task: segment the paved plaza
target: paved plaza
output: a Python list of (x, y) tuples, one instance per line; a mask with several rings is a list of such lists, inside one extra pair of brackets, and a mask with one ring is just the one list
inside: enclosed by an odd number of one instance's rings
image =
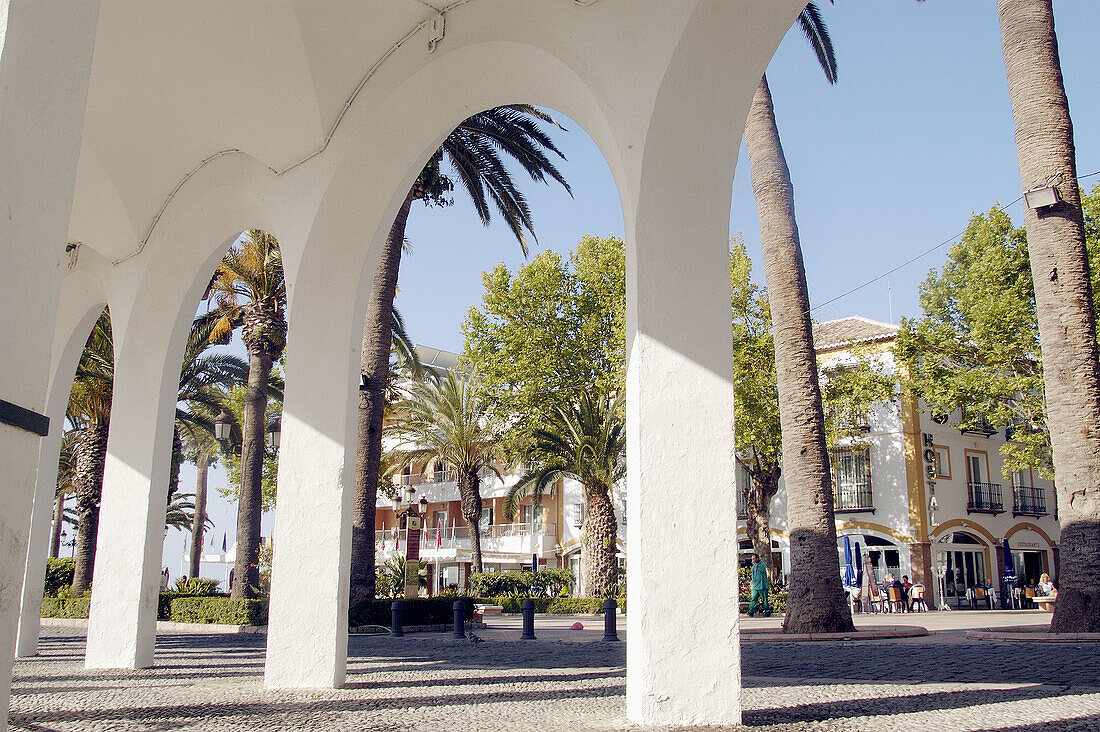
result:
[[(83, 630), (70, 628), (44, 628), (40, 656), (15, 663), (10, 727), (15, 730), (495, 730), (637, 730), (625, 719), (625, 643), (603, 644), (601, 619), (584, 617), (585, 631), (567, 630), (576, 618), (538, 617), (538, 641), (518, 641), (518, 618), (495, 618), (476, 640), (457, 640), (440, 633), (411, 634), (402, 639), (356, 636), (349, 643), (348, 687), (339, 690), (269, 691), (262, 686), (264, 635), (159, 635), (156, 668), (133, 672), (83, 671)], [(1047, 644), (966, 640), (965, 629), (990, 625), (1033, 624), (1045, 618), (1034, 614), (964, 612), (888, 617), (892, 622), (924, 624), (929, 636), (896, 640), (803, 643), (743, 642), (745, 725), (765, 730), (863, 730), (1100, 729), (1100, 643)], [(771, 627), (779, 620), (746, 620), (745, 627)], [(880, 616), (856, 620), (861, 624), (884, 624)]]

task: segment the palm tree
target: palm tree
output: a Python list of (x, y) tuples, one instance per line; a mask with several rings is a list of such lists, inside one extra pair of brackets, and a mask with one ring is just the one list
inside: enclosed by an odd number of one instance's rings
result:
[(76, 429), (69, 429), (62, 435), (55, 493), (55, 501), (49, 554), (49, 558), (57, 558), (59, 554), (63, 524), (67, 519), (65, 508), (65, 501), (75, 490), (75, 450), (82, 433)]
[[(783, 470), (786, 477), (791, 560), (791, 586), (784, 626), (786, 632), (846, 632), (854, 628), (840, 580), (831, 482), (821, 395), (812, 338), (808, 291), (794, 208), (793, 188), (778, 133), (770, 91), (765, 74), (757, 87), (746, 124), (745, 140), (749, 157), (753, 189), (760, 221), (764, 266), (770, 301), (775, 348), (782, 437)], [(829, 34), (814, 3), (809, 3), (800, 15), (799, 24), (809, 40), (830, 83), (836, 83), (836, 62)]]
[(81, 432), (78, 445), (74, 448), (75, 459), (74, 478), (78, 524), (75, 553), (76, 558), (72, 592), (79, 597), (91, 588), (98, 529), (98, 515), (103, 485), (103, 477), (109, 431), (110, 412), (113, 393), (114, 361), (113, 340), (109, 313), (105, 308), (93, 328), (79, 362), (67, 409), (69, 419)]
[(462, 515), (470, 529), (473, 571), (483, 571), (479, 527), (482, 510), (480, 490), (480, 474), (488, 469), (500, 475), (494, 463), (502, 459), (496, 427), (487, 416), (488, 405), (476, 375), (461, 375), (449, 370), (444, 377), (414, 382), (409, 388), (406, 396), (394, 405), (395, 420), (385, 431), (400, 441), (393, 462), (399, 467), (416, 463), (421, 464), (434, 460), (450, 465), (456, 473), (456, 485), (460, 494)]
[(1100, 632), (1100, 516), (1100, 378), (1094, 313), (1071, 121), (1061, 71), (1051, 0), (998, 0), (1004, 60), (1015, 124), (1018, 164), (1024, 188), (1055, 184), (1062, 202), (1039, 209), (1026, 208), (1025, 219), (1029, 256), (1034, 283), (1043, 366), (1046, 416), (1050, 431), (1061, 532), (1060, 536), (1059, 595), (1051, 625), (1053, 632)]
[(196, 466), (196, 487), (194, 497), (194, 519), (192, 525), (192, 541), (189, 559), (189, 577), (198, 577), (200, 573), (201, 554), (204, 540), (204, 534), (208, 521), (206, 509), (209, 468), (216, 463), (219, 450), (218, 444), (208, 432), (202, 431), (191, 435), (186, 442), (186, 458)]
[(528, 204), (503, 163), (502, 154), (518, 163), (534, 181), (545, 182), (550, 177), (571, 192), (568, 184), (544, 151), (564, 157), (538, 123), (557, 124), (550, 115), (530, 105), (510, 105), (482, 111), (465, 120), (450, 134), (420, 174), (407, 195), (390, 230), (375, 273), (365, 319), (361, 363), (363, 385), (359, 395), (355, 499), (353, 509), (351, 599), (373, 598), (375, 572), (374, 549), (374, 526), (382, 432), (385, 410), (385, 389), (391, 353), (391, 318), (408, 218), (413, 203), (419, 199), (429, 205), (442, 205), (455, 183), (440, 170), (444, 160), (449, 161), (456, 177), (472, 200), (483, 224), (489, 224), (492, 204), (496, 208), (527, 254), (525, 231), (534, 235), (533, 222)]
[(209, 294), (217, 303), (220, 316), (210, 335), (213, 340), (225, 340), (235, 328), (240, 327), (249, 358), (246, 395), (242, 424), (241, 480), (238, 506), (237, 549), (234, 571), (236, 580), (230, 594), (237, 599), (254, 597), (259, 584), (258, 561), (260, 534), (262, 469), (264, 453), (265, 414), (268, 398), (268, 382), (273, 366), (285, 347), (286, 327), (286, 290), (279, 247), (275, 237), (254, 228), (248, 232), (248, 238), (226, 254), (210, 284)]
[(505, 505), (506, 516), (511, 520), (521, 500), (530, 494), (538, 502), (544, 490), (556, 486), (564, 476), (574, 479), (583, 484), (587, 509), (583, 524), (581, 590), (585, 597), (609, 597), (617, 590), (617, 572), (616, 551), (617, 525), (612, 502), (612, 487), (626, 475), (624, 425), (620, 397), (613, 393), (594, 395), (582, 391), (573, 403), (565, 407), (555, 407), (546, 427), (533, 430), (529, 458), (532, 465), (509, 492)]

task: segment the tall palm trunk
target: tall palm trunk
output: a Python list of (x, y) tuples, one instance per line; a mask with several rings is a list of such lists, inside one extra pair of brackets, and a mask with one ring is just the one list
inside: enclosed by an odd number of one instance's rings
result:
[(471, 555), (473, 571), (478, 572), (483, 571), (481, 541), (479, 524), (482, 512), (482, 499), (480, 495), (480, 481), (476, 471), (466, 470), (459, 470), (456, 479), (456, 486), (460, 494), (462, 514), (469, 528), (471, 540)]
[(405, 199), (391, 228), (375, 273), (365, 318), (360, 367), (366, 383), (360, 390), (358, 406), (355, 491), (352, 524), (351, 584), (350, 601), (375, 598), (375, 510), (382, 450), (382, 431), (385, 408), (385, 394), (392, 343), (392, 316), (407, 221), (412, 202), (418, 197), (418, 189), (414, 187)]
[(206, 516), (206, 510), (208, 475), (210, 460), (207, 456), (200, 454), (197, 459), (196, 464), (197, 476), (194, 503), (194, 515), (192, 531), (192, 542), (189, 559), (189, 577), (200, 577), (200, 566), (202, 549), (204, 544), (204, 535)]
[(753, 99), (745, 131), (753, 187), (760, 223), (765, 272), (772, 314), (783, 447), (783, 467), (786, 478), (790, 532), (791, 587), (784, 627), (785, 632), (846, 632), (854, 628), (840, 580), (832, 491), (816, 358), (813, 346), (807, 286), (794, 209), (793, 187), (782, 149), (766, 77), (762, 77)]
[(178, 490), (179, 486), (180, 469), (184, 459), (183, 444), (177, 423), (174, 427), (169, 483), (167, 494), (167, 504), (171, 504), (173, 498)]
[(239, 599), (255, 597), (259, 585), (258, 560), (262, 506), (262, 476), (264, 452), (265, 420), (267, 400), (267, 385), (274, 360), (267, 349), (250, 344), (246, 337), (245, 342), (249, 347), (249, 374), (243, 411), (242, 432), (241, 481), (239, 497), (236, 550), (231, 597)]
[(74, 481), (76, 486), (78, 526), (75, 551), (76, 562), (71, 590), (74, 595), (81, 595), (90, 589), (92, 584), (98, 527), (98, 519), (109, 430), (109, 423), (96, 421), (87, 427), (77, 449), (77, 460)]
[(770, 503), (778, 491), (780, 469), (777, 465), (769, 468), (750, 468), (751, 485), (746, 496), (746, 528), (748, 536), (752, 543), (754, 553), (758, 555), (772, 574), (777, 568), (773, 566), (770, 530)]
[(589, 486), (584, 487), (587, 504), (587, 512), (584, 522), (584, 534), (582, 550), (582, 596), (601, 598), (612, 596), (617, 589), (617, 573), (616, 550), (617, 524), (609, 491), (606, 486)]
[(66, 495), (62, 493), (58, 493), (55, 497), (55, 502), (49, 555), (50, 559), (59, 557), (62, 527), (64, 518), (64, 506)]
[(1072, 126), (1062, 76), (1050, 0), (998, 0), (1004, 59), (1015, 123), (1018, 164), (1024, 189), (1054, 181), (1064, 202), (1041, 210), (1026, 209), (1025, 222), (1042, 350), (1047, 423), (1050, 429), (1061, 531), (1060, 538), (1059, 596), (1050, 630), (1057, 632), (1100, 632), (1100, 486), (1100, 368), (1079, 188), (1077, 183)]

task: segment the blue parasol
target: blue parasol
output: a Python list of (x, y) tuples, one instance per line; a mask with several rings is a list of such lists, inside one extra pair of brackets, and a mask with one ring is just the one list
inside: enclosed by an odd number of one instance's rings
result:
[(1004, 581), (1008, 584), (1014, 584), (1016, 580), (1017, 574), (1014, 566), (1014, 562), (1009, 543), (1009, 541), (1006, 537), (1003, 541), (1004, 575)]
[(856, 573), (853, 564), (853, 560), (851, 542), (849, 536), (843, 536), (845, 566), (844, 569), (844, 586), (850, 588), (859, 586), (856, 583)]
[(856, 564), (856, 575), (855, 586), (862, 588), (863, 582), (863, 563), (860, 546), (859, 542), (855, 542), (854, 557)]

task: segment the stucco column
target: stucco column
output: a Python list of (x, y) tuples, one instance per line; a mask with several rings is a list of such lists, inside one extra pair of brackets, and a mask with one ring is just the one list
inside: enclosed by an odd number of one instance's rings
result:
[(112, 307), (112, 325), (115, 343), (115, 374), (110, 431), (101, 503), (85, 664), (86, 668), (145, 668), (153, 664), (167, 490), (171, 459), (173, 425), (181, 358), (178, 348), (169, 350), (179, 304), (165, 297), (158, 311), (143, 310), (139, 319), (128, 320), (119, 308)]
[[(0, 171), (0, 236), (5, 262), (0, 271), (0, 333), (4, 334), (6, 347), (0, 351), (0, 398), (34, 412), (44, 413), (51, 344), (69, 220), (98, 9), (96, 1), (77, 5), (0, 0)], [(0, 588), (0, 728), (6, 729), (13, 654), (31, 507), (40, 450), (40, 435), (5, 424), (0, 429)]]
[(273, 537), (272, 595), (270, 600), (265, 683), (270, 688), (330, 688), (342, 685), (345, 678), (351, 542), (351, 504), (354, 488), (356, 422), (354, 385), (358, 385), (359, 339), (362, 329), (352, 326), (357, 280), (349, 283), (351, 290), (341, 290), (338, 276), (311, 288), (311, 274), (299, 281), (290, 317), (278, 481), (278, 515)]

